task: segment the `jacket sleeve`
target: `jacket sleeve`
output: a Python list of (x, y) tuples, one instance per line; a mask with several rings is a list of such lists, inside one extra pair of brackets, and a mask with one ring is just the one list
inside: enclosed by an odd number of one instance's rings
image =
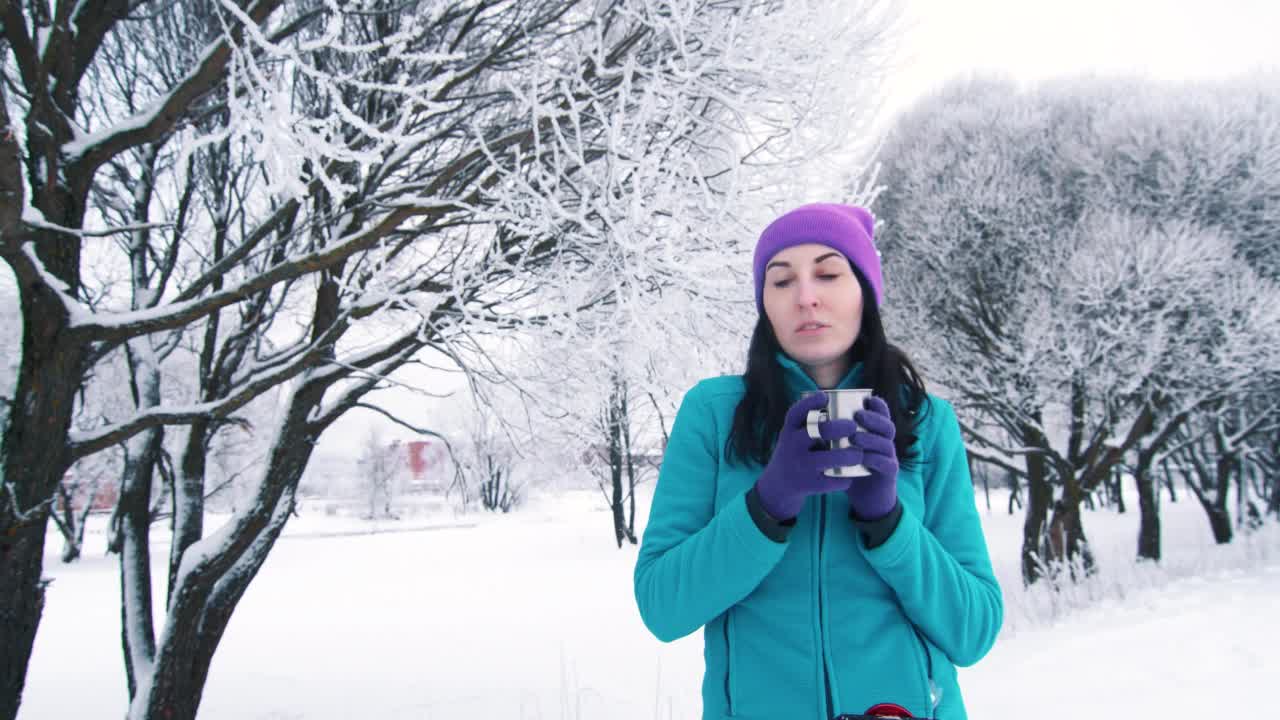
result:
[(744, 491), (731, 498), (717, 514), (715, 507), (720, 435), (716, 430), (715, 418), (707, 401), (706, 385), (700, 384), (687, 393), (673, 423), (634, 572), (634, 590), (639, 612), (647, 628), (665, 643), (685, 636), (705, 625), (754, 590), (780, 560), (787, 545), (765, 536), (750, 515)]
[(976, 504), (958, 420), (950, 403), (931, 397), (934, 430), (928, 453), (924, 456), (925, 518), (918, 518), (906, 508), (895, 531), (881, 546), (863, 552), (878, 574), (892, 587), (910, 620), (958, 666), (970, 666), (982, 658), (992, 646), (1003, 621), (1003, 596), (993, 572)]

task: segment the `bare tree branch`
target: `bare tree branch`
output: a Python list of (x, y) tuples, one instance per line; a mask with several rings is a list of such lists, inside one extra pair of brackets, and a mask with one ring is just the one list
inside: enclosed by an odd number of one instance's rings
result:
[[(232, 38), (222, 38), (206, 49), (201, 60), (192, 71), (155, 106), (129, 120), (119, 123), (105, 135), (90, 137), (64, 146), (63, 152), (76, 159), (67, 171), (81, 173), (90, 177), (102, 163), (131, 147), (156, 142), (168, 134), (182, 118), (194, 100), (208, 92), (221, 80), (224, 70), (232, 55), (232, 42), (238, 42), (243, 32), (242, 28), (238, 27), (232, 31)], [(244, 13), (256, 24), (262, 24), (285, 0), (256, 0)]]

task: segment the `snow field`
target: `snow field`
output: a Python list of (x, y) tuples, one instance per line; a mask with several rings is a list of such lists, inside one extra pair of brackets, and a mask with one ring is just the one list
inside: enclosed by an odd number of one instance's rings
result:
[[(199, 717), (213, 720), (255, 718), (423, 718), (614, 719), (697, 718), (700, 710), (701, 634), (663, 645), (647, 633), (635, 610), (631, 581), (636, 548), (614, 548), (608, 512), (599, 493), (577, 491), (538, 497), (512, 516), (477, 514), (381, 523), (376, 527), (303, 509), (292, 521), (236, 611), (212, 666)], [(1134, 566), (1137, 514), (1089, 513), (1085, 524), (1102, 569), (1089, 583), (1054, 593), (1041, 586), (1026, 592), (1017, 578), (1022, 514), (1006, 515), (1004, 495), (993, 492), (990, 513), (980, 492), (977, 499), (1006, 598), (1006, 627), (989, 657), (960, 675), (971, 719), (1074, 718), (1098, 708), (1133, 716), (1187, 717), (1225, 707), (1254, 713), (1269, 701), (1264, 691), (1280, 666), (1273, 658), (1280, 634), (1270, 612), (1280, 592), (1280, 534), (1274, 526), (1224, 548), (1213, 547), (1202, 512), (1189, 495), (1165, 507), (1165, 561), (1159, 569)], [(83, 561), (67, 567), (57, 561), (60, 540), (51, 534), (45, 573), (54, 578), (32, 660), (20, 718), (121, 717), (127, 704), (120, 647), (119, 592), (116, 558), (103, 556), (101, 527), (91, 527)], [(167, 538), (159, 531), (152, 546), (155, 578), (163, 578)], [(650, 488), (644, 488), (637, 513), (638, 525), (646, 519)], [(157, 581), (156, 608), (163, 608), (163, 582)]]

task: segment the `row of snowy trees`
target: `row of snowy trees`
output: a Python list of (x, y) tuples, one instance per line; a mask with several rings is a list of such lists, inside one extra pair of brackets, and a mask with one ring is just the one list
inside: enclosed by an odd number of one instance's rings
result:
[(1232, 537), (1228, 492), (1247, 516), (1280, 515), (1280, 216), (1280, 98), (1274, 76), (1264, 75), (1216, 86), (1175, 87), (1116, 80), (1063, 81), (1022, 92), (1000, 80), (972, 79), (954, 84), (923, 101), (898, 123), (882, 155), (884, 191), (877, 204), (892, 317), (933, 380), (963, 408), (972, 457), (1005, 470), (1028, 491), (1022, 555), (1024, 580), (1033, 581), (1054, 561), (1091, 563), (1080, 511), (1083, 501), (1122, 472), (1135, 478), (1140, 514), (1137, 556), (1160, 559), (1158, 479), (1168, 473), (1184, 481), (1205, 508), (1218, 543)]
[[(874, 208), (882, 221), (880, 241), (892, 279), (889, 316), (936, 383), (965, 410), (965, 430), (981, 476), (1004, 475), (1015, 484), (1011, 503), (1028, 494), (1022, 565), (1031, 583), (1051, 564), (1092, 564), (1080, 510), (1130, 484), (1138, 495), (1138, 558), (1160, 559), (1159, 485), (1186, 487), (1204, 509), (1216, 542), (1230, 542), (1237, 528), (1280, 516), (1280, 413), (1276, 280), (1280, 273), (1280, 152), (1277, 98), (1266, 75), (1185, 89), (1129, 80), (1062, 81), (1026, 93), (996, 79), (962, 81), (926, 100), (897, 124), (885, 148)], [(536, 351), (553, 359), (533, 375), (557, 388), (589, 385), (597, 405), (579, 406), (544, 397), (539, 404), (564, 410), (524, 439), (498, 438), (494, 448), (527, 448), (565, 434), (596, 438), (587, 460), (600, 479), (618, 543), (634, 542), (634, 487), (655, 472), (654, 450), (662, 447), (675, 389), (686, 388), (696, 374), (740, 371), (743, 329), (752, 321), (741, 309), (679, 299), (671, 305), (647, 306), (642, 317), (602, 348), (540, 346)], [(673, 338), (696, 338), (683, 364), (662, 363)], [(709, 254), (706, 271), (745, 284), (722, 259)], [(584, 458), (564, 456), (546, 465), (560, 467)], [(588, 364), (565, 363), (585, 353)]]
[[(43, 549), (55, 498), (69, 468), (106, 452), (119, 452), (119, 492), (108, 543), (120, 560), (124, 667), (132, 718), (193, 718), (222, 632), (293, 511), (298, 483), (324, 430), (355, 407), (383, 412), (372, 400), (395, 372), (417, 363), (465, 370), (477, 395), (495, 377), (535, 400), (556, 394), (505, 364), (521, 341), (543, 347), (540, 364), (574, 380), (580, 397), (613, 387), (603, 365), (628, 336), (644, 348), (664, 321), (646, 321), (646, 309), (693, 298), (704, 308), (748, 306), (723, 257), (741, 254), (759, 220), (805, 176), (835, 188), (858, 176), (863, 134), (877, 106), (896, 2), (883, 0), (106, 0), (2, 0), (4, 83), (0, 83), (0, 253), (16, 284), (21, 343), (0, 430), (0, 718), (15, 718), (44, 600)], [(153, 610), (150, 528), (163, 507), (172, 531), (162, 612)], [(205, 527), (205, 500), (223, 480), (236, 475), (247, 489), (225, 525)], [(247, 436), (255, 439), (248, 466), (221, 461)], [(396, 419), (428, 431), (431, 417)]]

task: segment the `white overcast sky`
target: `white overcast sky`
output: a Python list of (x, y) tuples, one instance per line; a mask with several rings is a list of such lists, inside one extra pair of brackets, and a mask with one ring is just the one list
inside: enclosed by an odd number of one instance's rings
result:
[(891, 77), (891, 106), (906, 104), (952, 76), (977, 71), (995, 71), (1024, 83), (1051, 77), (1089, 73), (1142, 75), (1167, 80), (1191, 80), (1229, 76), (1257, 67), (1280, 68), (1280, 2), (1274, 0), (1075, 0), (906, 0), (909, 28), (902, 42), (903, 65)]

